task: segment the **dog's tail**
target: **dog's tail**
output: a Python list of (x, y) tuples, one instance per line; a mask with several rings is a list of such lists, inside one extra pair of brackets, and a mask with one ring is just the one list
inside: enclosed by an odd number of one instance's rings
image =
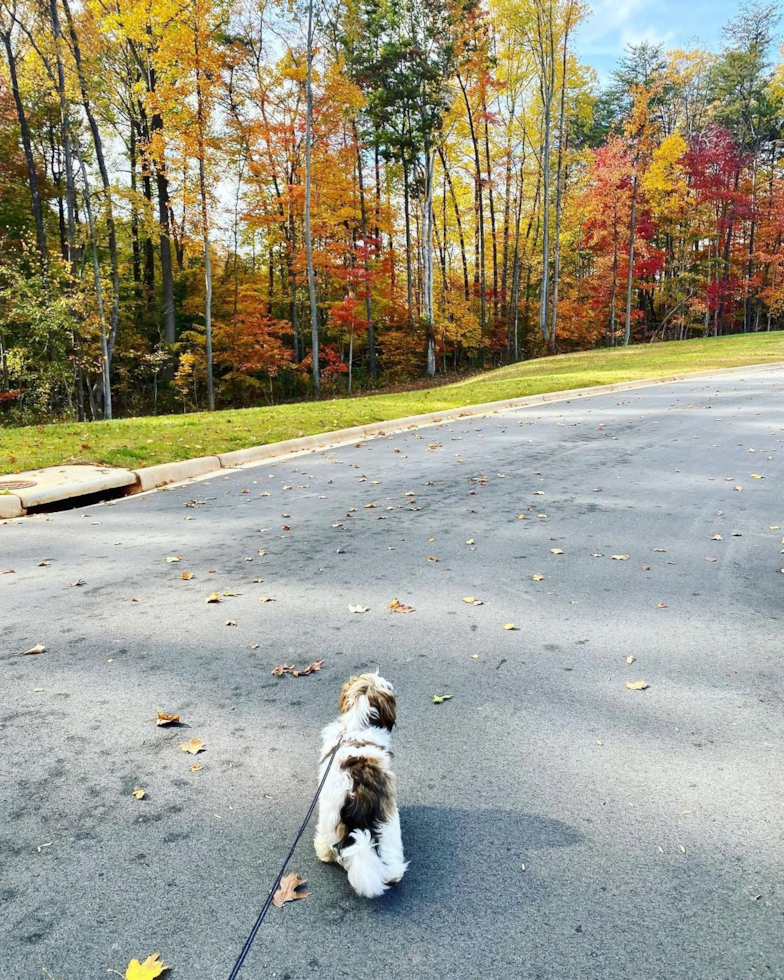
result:
[(369, 898), (380, 897), (387, 889), (388, 872), (377, 851), (377, 844), (370, 831), (357, 829), (352, 832), (351, 837), (352, 843), (341, 850), (341, 859), (348, 875), (349, 882), (358, 895)]

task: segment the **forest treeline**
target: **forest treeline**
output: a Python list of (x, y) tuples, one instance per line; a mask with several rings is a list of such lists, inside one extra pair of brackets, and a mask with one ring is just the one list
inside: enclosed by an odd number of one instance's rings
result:
[(645, 43), (628, 48), (605, 85), (577, 54), (580, 27), (591, 11), (581, 0), (106, 0), (0, 0), (0, 420), (6, 424), (246, 405), (362, 389), (505, 363), (550, 352), (781, 328), (784, 316), (782, 126), (784, 119), (784, 67), (776, 61), (777, 6), (749, 3), (725, 26), (721, 50), (672, 50)]

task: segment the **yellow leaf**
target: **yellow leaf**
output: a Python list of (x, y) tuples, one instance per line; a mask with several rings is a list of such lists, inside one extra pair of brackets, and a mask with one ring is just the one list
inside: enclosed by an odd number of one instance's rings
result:
[(183, 752), (195, 755), (205, 750), (205, 743), (196, 738), (192, 738), (186, 742), (180, 743), (179, 748)]
[(760, 474), (755, 473), (751, 473), (753, 474), (750, 474), (750, 477), (754, 479), (764, 479), (764, 476)]
[(633, 655), (629, 655), (626, 659), (627, 664), (631, 664), (636, 661), (634, 660), (636, 659)]
[(185, 571), (187, 572), (181, 572), (181, 579), (187, 581), (191, 580), (194, 576), (192, 572)]
[(440, 695), (434, 694), (432, 698), (432, 703), (436, 704), (440, 704), (444, 702), (453, 698), (452, 694), (448, 694)]
[(207, 604), (214, 603), (218, 603), (222, 600), (218, 592), (212, 592), (209, 597), (205, 600)]
[(511, 631), (516, 629), (515, 624), (513, 623), (508, 623), (503, 626), (504, 631), (505, 630)]
[(141, 800), (145, 798), (146, 793), (145, 789), (137, 788), (132, 791), (132, 796), (137, 800)]
[(554, 548), (550, 549), (551, 553), (555, 555), (560, 555), (564, 553), (562, 549), (558, 548)]
[(160, 954), (156, 952), (152, 954), (142, 963), (135, 959), (131, 960), (125, 972), (125, 980), (154, 980), (159, 977), (166, 971), (171, 968), (160, 961)]
[(635, 691), (640, 691), (644, 690), (648, 688), (648, 683), (644, 681), (637, 681), (633, 682), (626, 682), (625, 686), (630, 690)]
[(180, 716), (172, 714), (173, 715), (166, 714), (158, 710), (156, 724), (161, 727), (173, 724), (180, 724)]
[(535, 581), (542, 581), (545, 577), (541, 574), (537, 573), (532, 575), (532, 580)]
[(176, 555), (174, 556), (169, 556), (165, 559), (167, 563), (176, 563), (182, 560), (182, 555)]

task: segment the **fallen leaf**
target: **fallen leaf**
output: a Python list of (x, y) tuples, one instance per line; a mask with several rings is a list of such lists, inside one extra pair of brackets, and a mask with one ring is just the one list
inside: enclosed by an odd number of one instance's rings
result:
[(167, 563), (176, 563), (182, 560), (182, 555), (176, 555), (174, 556), (169, 556), (165, 559)]
[(705, 561), (710, 562), (716, 562), (717, 560), (717, 558), (713, 557), (707, 557), (706, 556)]
[(532, 580), (535, 581), (541, 581), (544, 579), (544, 575), (537, 573), (532, 575)]
[(276, 601), (274, 596), (261, 596), (258, 601), (264, 603)]
[(555, 555), (559, 555), (564, 554), (563, 550), (559, 548), (553, 548), (549, 550), (551, 551), (550, 552)]
[(722, 535), (717, 533), (711, 536), (710, 540), (719, 541), (723, 540)]
[(406, 604), (402, 603), (395, 597), (389, 605), (390, 611), (394, 613), (410, 613), (414, 611), (414, 608)]
[(166, 714), (158, 710), (157, 713), (157, 719), (156, 724), (160, 727), (180, 723), (180, 716), (172, 714), (173, 715)]
[(634, 663), (636, 658), (632, 655), (631, 655), (626, 658), (626, 664), (630, 664)]
[(320, 671), (325, 661), (323, 660), (317, 662), (313, 662), (301, 670), (297, 669), (292, 670), (292, 674), (294, 677), (305, 676), (309, 675), (315, 672)]
[(760, 474), (754, 473), (750, 473), (750, 477), (754, 479), (764, 479), (764, 476)]
[(640, 691), (644, 690), (648, 688), (648, 683), (644, 681), (636, 681), (634, 682), (626, 682), (625, 687), (633, 691)]
[(224, 624), (225, 626), (230, 627), (235, 627), (237, 626), (237, 622), (233, 620), (226, 620)]
[(657, 608), (666, 608), (667, 606), (667, 604), (663, 602), (659, 602), (658, 604), (657, 602)]
[(368, 611), (368, 607), (365, 607), (361, 605), (355, 605), (349, 604), (348, 608), (351, 613), (359, 614), (364, 613)]
[(7, 568), (2, 570), (2, 574), (14, 574), (15, 570), (12, 568)]
[(196, 772), (203, 770), (203, 766), (199, 764), (193, 764), (189, 767), (191, 772)]
[(85, 580), (79, 579), (73, 582), (68, 583), (68, 587), (80, 587), (86, 584)]
[(46, 649), (45, 645), (41, 644), (38, 644), (22, 652), (22, 655), (31, 655), (42, 654)]
[(742, 491), (743, 489), (744, 488), (740, 485), (735, 485), (733, 488), (734, 491)]
[(479, 655), (477, 654), (472, 654), (471, 657), (471, 659), (479, 659)]
[(474, 543), (474, 539), (472, 538), (470, 538), (465, 541), (466, 545), (473, 545)]
[(146, 794), (146, 790), (139, 788), (135, 788), (132, 792), (132, 796), (137, 800), (141, 800), (145, 798)]
[(602, 553), (592, 553), (591, 557), (598, 558), (604, 557), (604, 554)]
[(650, 571), (651, 566), (647, 565), (644, 565), (640, 568), (644, 571)]
[(127, 968), (124, 976), (124, 980), (155, 980), (171, 968), (166, 965), (160, 960), (160, 954), (156, 952), (150, 955), (145, 961), (140, 963), (137, 959), (132, 959)]
[(440, 704), (444, 702), (453, 698), (452, 694), (448, 694), (440, 695), (434, 694), (432, 697), (432, 703), (436, 704)]
[(221, 596), (216, 592), (212, 592), (209, 597), (205, 600), (207, 604), (214, 603), (219, 603), (221, 600)]
[(46, 567), (51, 565), (51, 561), (49, 560), (43, 560), (39, 562), (38, 563), (38, 567)]
[(295, 873), (290, 873), (282, 878), (272, 900), (273, 904), (276, 908), (282, 908), (284, 904), (306, 898), (311, 894), (308, 892), (299, 892), (296, 890), (306, 884), (306, 879)]
[(516, 630), (516, 627), (514, 623), (508, 623), (503, 626), (504, 631), (505, 630), (510, 631)]
[(195, 755), (205, 750), (205, 743), (196, 738), (192, 738), (186, 742), (180, 743), (179, 747), (181, 751), (194, 755)]
[(625, 561), (629, 559), (629, 555), (611, 555), (611, 560)]
[(181, 579), (187, 581), (193, 579), (194, 575), (192, 572), (185, 571), (187, 572), (181, 572)]
[(435, 563), (439, 561), (439, 559), (435, 557), (428, 557), (427, 559), (428, 563)]

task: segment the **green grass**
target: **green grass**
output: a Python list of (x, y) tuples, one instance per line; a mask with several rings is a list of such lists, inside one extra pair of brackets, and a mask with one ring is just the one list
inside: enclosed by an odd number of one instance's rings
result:
[(218, 412), (124, 419), (110, 422), (53, 424), (15, 428), (0, 428), (0, 474), (71, 462), (100, 463), (133, 468), (205, 455), (378, 421), (521, 396), (685, 372), (784, 361), (784, 331), (764, 334), (639, 346), (611, 351), (594, 351), (544, 358), (506, 367), (450, 385), (400, 393)]

